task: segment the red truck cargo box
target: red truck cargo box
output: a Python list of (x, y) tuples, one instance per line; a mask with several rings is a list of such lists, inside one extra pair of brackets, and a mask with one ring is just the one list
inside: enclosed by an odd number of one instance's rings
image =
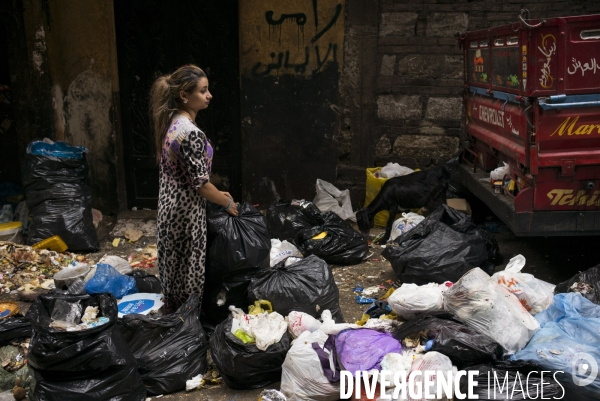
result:
[(509, 25), (484, 30), (469, 32), (461, 37), (464, 52), (465, 74), (468, 85), (480, 87), (492, 91), (501, 91), (528, 97), (568, 94), (600, 93), (600, 55), (597, 51), (600, 47), (600, 19), (598, 15), (589, 15), (528, 21), (536, 28), (528, 28), (519, 22)]
[[(465, 98), (466, 132), (470, 142), (463, 160), (473, 163), (473, 167), (461, 166), (461, 180), (519, 235), (600, 235), (600, 64), (600, 15), (524, 21), (486, 30), (465, 33), (460, 38), (465, 60)], [(516, 196), (510, 193), (496, 194), (489, 182), (489, 171), (504, 162), (510, 164), (510, 174), (505, 177), (506, 182), (517, 187)]]

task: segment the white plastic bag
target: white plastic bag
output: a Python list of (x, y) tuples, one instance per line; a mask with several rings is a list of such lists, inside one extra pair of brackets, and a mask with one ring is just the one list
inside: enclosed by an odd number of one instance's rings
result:
[[(315, 342), (322, 348), (329, 336), (322, 331), (318, 330), (313, 333), (306, 331), (293, 341), (290, 349), (282, 366), (281, 385), (281, 390), (290, 401), (312, 400), (319, 401), (330, 401), (338, 400), (340, 396), (340, 389), (339, 382), (335, 383), (331, 383), (327, 380), (318, 356), (311, 344)], [(340, 374), (333, 363), (333, 358), (330, 358), (330, 367), (338, 374)]]
[(323, 332), (328, 335), (337, 335), (340, 331), (351, 328), (355, 328), (359, 327), (355, 324), (343, 323), (337, 323), (333, 320), (332, 315), (330, 310), (324, 310), (321, 316), (322, 323), (320, 329)]
[(380, 170), (378, 176), (381, 178), (391, 178), (406, 175), (414, 172), (414, 170), (404, 166), (399, 165), (398, 163), (394, 163), (390, 162)]
[(282, 316), (276, 312), (269, 313), (265, 312), (257, 315), (245, 314), (241, 309), (235, 308), (233, 305), (228, 308), (232, 313), (233, 318), (231, 332), (235, 335), (236, 330), (240, 329), (255, 339), (257, 348), (264, 351), (271, 345), (279, 342), (287, 329), (287, 324)]
[(475, 330), (490, 337), (503, 346), (506, 355), (510, 355), (522, 349), (527, 343), (531, 337), (539, 328), (539, 324), (533, 316), (525, 310), (518, 298), (502, 287), (480, 268), (475, 268), (466, 273), (463, 277), (444, 293), (444, 309), (453, 314), (464, 323)]
[(411, 319), (422, 313), (441, 311), (444, 309), (443, 300), (443, 294), (451, 283), (445, 284), (430, 283), (420, 286), (410, 283), (405, 283), (391, 294), (387, 300), (388, 304), (394, 312), (406, 319)]
[[(443, 390), (441, 398), (433, 397), (426, 397), (425, 380), (425, 374), (428, 372), (433, 372), (433, 385), (431, 385), (428, 392), (432, 395), (437, 394), (438, 382), (435, 372), (441, 371), (445, 378), (445, 382), (449, 382), (453, 383), (453, 379), (456, 375), (457, 369), (453, 366), (451, 361), (447, 356), (435, 351), (430, 351), (421, 358), (418, 358), (412, 363), (410, 375), (418, 371), (423, 373), (415, 378), (413, 382), (413, 390), (415, 394), (421, 394), (421, 397), (417, 398), (407, 397), (411, 401), (432, 400), (445, 401), (452, 400), (452, 395), (448, 398)], [(454, 394), (454, 389), (452, 388), (449, 394)]]
[(507, 163), (503, 162), (503, 166), (497, 168), (490, 172), (490, 178), (493, 180), (503, 180), (505, 175), (509, 175), (510, 177), (510, 167)]
[(120, 273), (125, 275), (130, 273), (133, 271), (132, 267), (128, 261), (118, 256), (112, 255), (104, 255), (99, 261), (98, 263), (108, 264), (116, 269)]
[(303, 312), (293, 311), (284, 319), (287, 323), (289, 331), (293, 338), (297, 338), (305, 331), (313, 332), (317, 330), (321, 327), (321, 322), (312, 316)]
[(332, 211), (345, 220), (349, 219), (355, 223), (356, 219), (352, 209), (349, 190), (340, 191), (340, 190), (330, 183), (317, 178), (316, 187), (316, 195), (313, 202), (321, 212)]
[(517, 297), (527, 311), (534, 315), (548, 308), (553, 302), (555, 285), (536, 278), (530, 274), (520, 272), (525, 265), (525, 257), (521, 255), (517, 255), (510, 260), (504, 271), (496, 272), (492, 277), (496, 282)]
[(408, 213), (402, 213), (402, 217), (393, 222), (390, 238), (391, 242), (401, 235), (409, 231), (425, 219), (426, 218), (415, 213), (410, 212)]
[(278, 239), (271, 239), (270, 262), (270, 267), (273, 267), (285, 259), (289, 257), (301, 258), (303, 257), (302, 253), (298, 250), (296, 246), (288, 242), (287, 240), (281, 241)]

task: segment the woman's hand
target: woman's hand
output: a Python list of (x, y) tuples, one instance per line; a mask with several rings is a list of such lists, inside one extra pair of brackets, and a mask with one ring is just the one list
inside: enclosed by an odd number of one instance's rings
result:
[(219, 191), (212, 183), (208, 182), (203, 185), (197, 190), (200, 195), (201, 196), (209, 201), (217, 204), (224, 208), (226, 212), (233, 216), (238, 216), (237, 204), (234, 202), (233, 198), (230, 193), (223, 191)]
[[(221, 193), (227, 197), (230, 201), (230, 206), (224, 210), (228, 213), (233, 216), (238, 216), (237, 205), (234, 201), (232, 196), (227, 192), (225, 191), (221, 191)], [(227, 204), (222, 207), (227, 207)]]

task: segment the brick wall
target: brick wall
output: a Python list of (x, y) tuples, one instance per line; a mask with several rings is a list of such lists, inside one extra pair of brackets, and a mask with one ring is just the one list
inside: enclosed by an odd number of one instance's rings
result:
[[(341, 189), (350, 188), (354, 209), (360, 208), (364, 202), (365, 168), (396, 162), (412, 168), (424, 168), (458, 153), (464, 136), (462, 105), (463, 81), (462, 53), (454, 37), (454, 33), (483, 29), (516, 22), (522, 7), (529, 9), (531, 19), (600, 13), (600, 0), (557, 1), (543, 0), (532, 1), (496, 0), (380, 0), (370, 6), (377, 9), (377, 22), (372, 15), (355, 15), (368, 0), (348, 0), (348, 18), (344, 68), (352, 65), (353, 74), (343, 73), (343, 77), (360, 76), (359, 84), (346, 79), (346, 93), (354, 93), (354, 99), (342, 94), (346, 101), (345, 116), (346, 125), (338, 139), (340, 150), (337, 183)], [(356, 48), (365, 48), (370, 44), (374, 48), (364, 61), (365, 51), (361, 52), (363, 60), (354, 64)], [(356, 98), (356, 85), (360, 85), (360, 100)], [(355, 116), (358, 109), (362, 119)], [(373, 121), (364, 122), (365, 116)]]

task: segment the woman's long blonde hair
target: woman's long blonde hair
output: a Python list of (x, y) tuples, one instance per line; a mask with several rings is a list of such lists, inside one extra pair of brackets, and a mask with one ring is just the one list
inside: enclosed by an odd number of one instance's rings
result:
[(165, 75), (160, 77), (153, 83), (150, 94), (150, 110), (155, 138), (157, 162), (160, 162), (165, 137), (173, 117), (178, 110), (177, 106), (182, 100), (179, 95), (182, 90), (190, 94), (197, 86), (201, 78), (207, 77), (203, 70), (194, 65), (185, 65), (169, 75)]

